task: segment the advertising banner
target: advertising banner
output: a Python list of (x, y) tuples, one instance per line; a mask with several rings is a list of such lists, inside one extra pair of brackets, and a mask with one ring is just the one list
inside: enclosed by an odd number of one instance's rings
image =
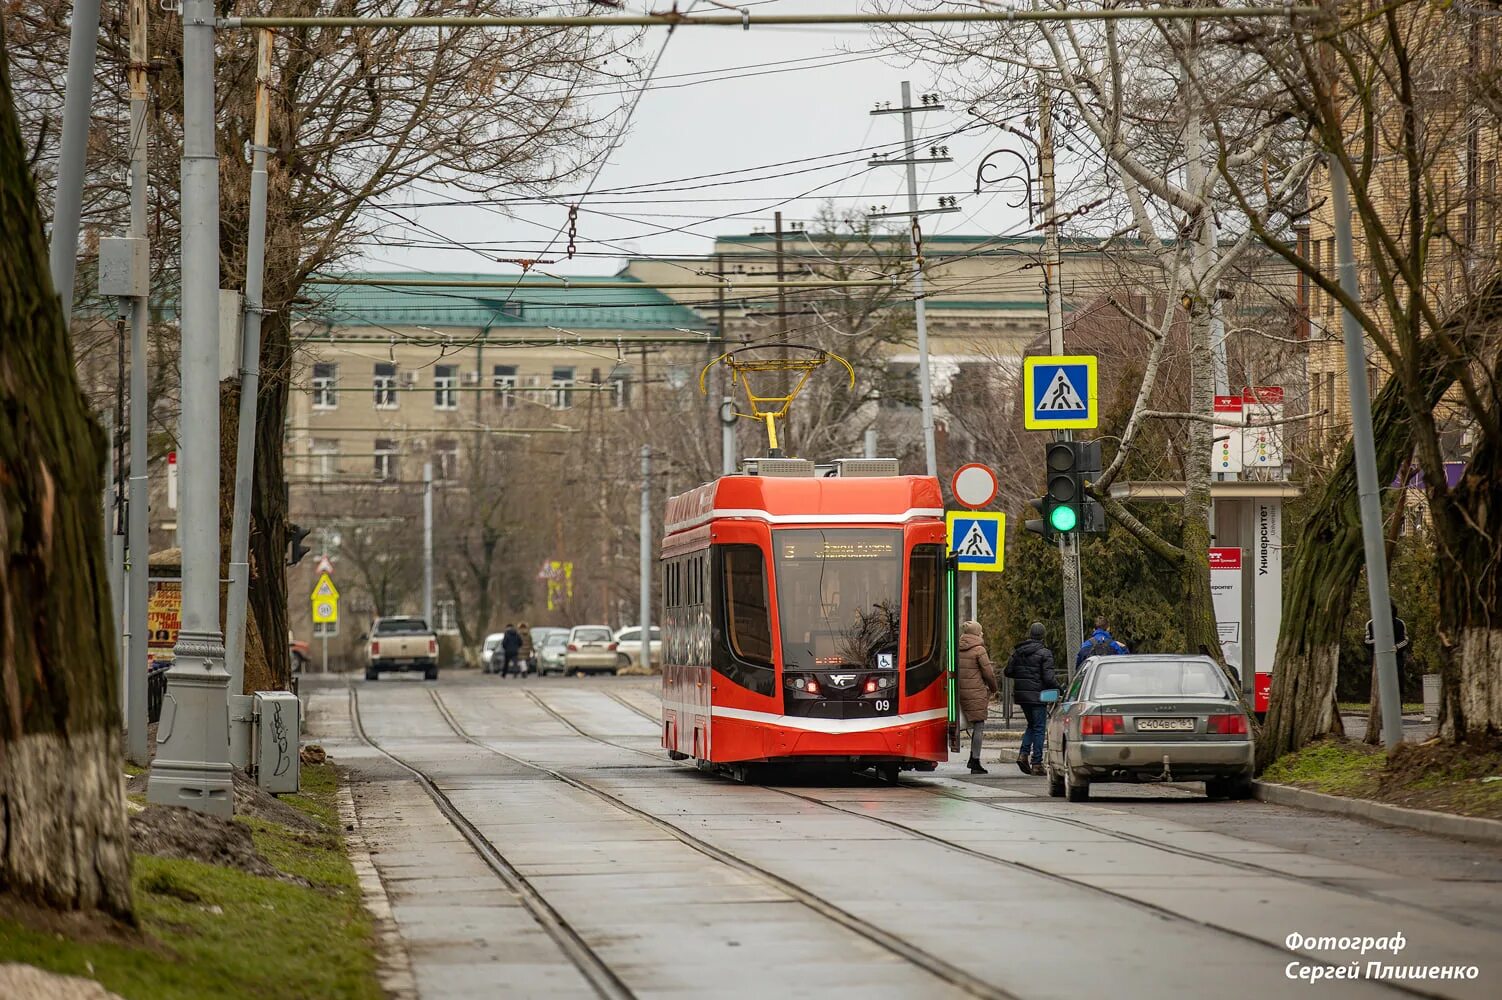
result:
[(1253, 599), (1255, 630), (1255, 648), (1256, 696), (1254, 708), (1259, 712), (1266, 712), (1277, 644), (1281, 626), (1282, 576), (1281, 557), (1282, 499), (1257, 501), (1253, 507)]
[(170, 653), (175, 645), (181, 622), (181, 583), (175, 581), (159, 581), (150, 583), (147, 611), (147, 621), (148, 649), (155, 658), (161, 658), (161, 653)]
[(1208, 550), (1209, 558), (1211, 596), (1220, 641), (1225, 661), (1232, 670), (1239, 673), (1242, 660), (1242, 550), (1238, 548), (1212, 548)]
[[(1242, 471), (1243, 447), (1243, 428), (1236, 426), (1229, 426), (1219, 422), (1213, 425), (1212, 474), (1234, 474)], [(1215, 396), (1212, 410), (1217, 420), (1233, 419), (1239, 422), (1243, 419), (1243, 406), (1241, 396)]]
[[(1261, 468), (1282, 468), (1284, 463), (1283, 446), (1283, 424), (1272, 426), (1248, 426), (1243, 435), (1243, 466), (1248, 469)], [(1249, 424), (1265, 424), (1283, 419), (1284, 413), (1284, 389), (1278, 386), (1246, 387), (1243, 393), (1243, 420)]]

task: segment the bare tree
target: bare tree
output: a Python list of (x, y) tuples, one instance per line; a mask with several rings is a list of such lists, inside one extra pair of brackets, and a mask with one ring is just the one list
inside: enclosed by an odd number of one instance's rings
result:
[[(897, 36), (908, 52), (938, 63), (981, 120), (1036, 120), (1041, 93), (1053, 108), (1065, 164), (1101, 160), (1105, 169), (1078, 168), (1056, 205), (1043, 205), (1044, 213), (1064, 217), (1075, 231), (1114, 242), (1131, 240), (1138, 262), (1159, 271), (1150, 287), (1166, 290), (1168, 303), (1183, 302), (1188, 334), (1188, 419), (1185, 423), (1183, 534), (1179, 546), (1157, 536), (1103, 491), (1117, 475), (1147, 411), (1158, 363), (1152, 361), (1118, 456), (1096, 487), (1109, 512), (1152, 550), (1180, 565), (1184, 587), (1184, 633), (1188, 648), (1220, 649), (1210, 596), (1208, 559), (1213, 395), (1226, 374), (1217, 359), (1225, 293), (1254, 238), (1249, 227), (1225, 232), (1219, 213), (1232, 203), (1217, 165), (1238, 178), (1268, 149), (1286, 138), (1281, 124), (1245, 111), (1246, 77), (1193, 20), (1138, 25), (1114, 21), (1095, 24), (1042, 22), (980, 33), (956, 28), (902, 28)], [(1160, 345), (1177, 317), (1173, 306), (1156, 315), (1138, 317)], [(1237, 152), (1222, 155), (1216, 131), (1235, 140)], [(1284, 192), (1265, 192), (1272, 201)]]
[[(0, 216), (6, 220), (0, 231), (0, 685), (0, 887), (56, 908), (99, 909), (128, 919), (132, 912), (129, 850), (120, 777), (118, 671), (98, 504), (105, 444), (79, 390), (69, 340), (49, 274), (40, 212), (18, 125), (6, 60), (0, 57)], [(0, 10), (0, 51), (5, 48), (6, 14)]]
[[(1299, 123), (1313, 148), (1350, 178), (1360, 292), (1354, 297), (1342, 291), (1327, 243), (1323, 264), (1318, 255), (1322, 240), (1296, 241), (1288, 231), (1307, 211), (1313, 225), (1330, 227), (1329, 174), (1322, 166), (1309, 180), (1309, 199), (1288, 198), (1271, 213), (1244, 211), (1259, 239), (1301, 271), (1332, 306), (1349, 311), (1391, 375), (1373, 402), (1379, 481), (1390, 482), (1410, 457), (1422, 474), (1440, 562), (1441, 643), (1445, 656), (1443, 734), (1455, 740), (1502, 731), (1502, 589), (1492, 544), (1502, 527), (1497, 461), (1502, 455), (1502, 397), (1497, 390), (1502, 296), (1497, 257), (1498, 196), (1489, 165), (1502, 138), (1495, 95), (1498, 76), (1496, 18), (1412, 2), (1372, 10), (1332, 8), (1292, 34), (1244, 28), (1237, 39), (1276, 86), (1266, 94), (1263, 115)], [(1350, 444), (1320, 488), (1291, 565), (1279, 657), (1281, 680), (1275, 691), (1265, 751), (1270, 756), (1297, 747), (1329, 728), (1339, 637), (1362, 562)], [(1459, 439), (1470, 439), (1467, 473), (1451, 487), (1444, 464)], [(1300, 176), (1301, 166), (1270, 159), (1265, 166), (1273, 180)], [(1227, 181), (1243, 206), (1259, 197), (1241, 177)]]

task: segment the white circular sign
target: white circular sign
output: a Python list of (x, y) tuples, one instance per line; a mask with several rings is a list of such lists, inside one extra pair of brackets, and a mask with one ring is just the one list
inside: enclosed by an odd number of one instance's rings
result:
[(960, 467), (954, 474), (951, 484), (954, 497), (960, 504), (973, 509), (983, 508), (993, 500), (998, 490), (998, 481), (993, 471), (983, 465), (972, 463)]

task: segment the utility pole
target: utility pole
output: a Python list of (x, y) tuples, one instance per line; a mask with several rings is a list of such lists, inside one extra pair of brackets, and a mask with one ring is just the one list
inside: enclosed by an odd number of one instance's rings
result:
[(719, 414), (722, 432), (722, 475), (733, 475), (736, 471), (736, 424), (738, 419), (733, 398), (727, 395), (722, 398)]
[(213, 0), (183, 0), (183, 146), (181, 164), (181, 413), (179, 438), (184, 459), (179, 488), (182, 561), (181, 625), (168, 678), (168, 697), (159, 731), (159, 747), (148, 779), (148, 800), (230, 817), (233, 813), (231, 768), (228, 760), (227, 677), (223, 636), (219, 619), (219, 480), (220, 466), (218, 360), (219, 257), (218, 168), (214, 137), (215, 89), (214, 63), (215, 13)]
[(639, 622), (641, 630), (642, 653), (641, 664), (650, 668), (651, 658), (651, 588), (652, 572), (651, 555), (652, 551), (651, 484), (651, 447), (643, 444), (641, 451), (640, 539), (639, 595), (640, 601)]
[[(1342, 304), (1341, 317), (1352, 424), (1352, 442), (1358, 482), (1358, 495), (1373, 633), (1373, 650), (1378, 679), (1383, 744), (1390, 754), (1403, 739), (1401, 701), (1378, 478), (1371, 411), (1370, 391), (1366, 373), (1365, 337), (1356, 317)], [(1349, 299), (1355, 300), (1360, 296), (1352, 239), (1351, 210), (1347, 177), (1339, 159), (1328, 156), (1340, 287)]]
[[(125, 675), (126, 697), (127, 758), (144, 767), (150, 762), (147, 741), (147, 664), (148, 648), (147, 621), (149, 558), (148, 402), (147, 341), (149, 295), (136, 295), (130, 301), (131, 348), (130, 355), (129, 476), (127, 542), (129, 565), (126, 603), (128, 643)], [(129, 238), (142, 241), (147, 261), (147, 199), (148, 137), (147, 116), (149, 55), (147, 45), (147, 0), (130, 0), (129, 17), (130, 183)]]
[(903, 81), (901, 87), (901, 108), (878, 108), (872, 111), (873, 115), (898, 113), (902, 115), (904, 131), (904, 154), (902, 159), (872, 158), (870, 165), (904, 165), (906, 169), (908, 212), (904, 213), (873, 213), (870, 217), (874, 219), (905, 217), (909, 218), (914, 260), (912, 281), (918, 353), (921, 415), (927, 475), (937, 478), (937, 462), (935, 436), (935, 423), (930, 373), (919, 215), (958, 212), (954, 204), (942, 205), (937, 209), (919, 211), (916, 167), (921, 162), (926, 165), (952, 162), (946, 152), (920, 161), (917, 154), (913, 123), (913, 113), (942, 110), (945, 106), (932, 95), (924, 95), (924, 103), (916, 107), (912, 106), (910, 81)]
[[(1039, 132), (1040, 180), (1044, 229), (1044, 266), (1050, 353), (1056, 356), (1065, 354), (1061, 278), (1062, 259), (1056, 210), (1055, 158), (1050, 96), (1046, 84), (1039, 81)], [(1065, 633), (1071, 677), (1074, 653), (1083, 645), (1082, 582), (1080, 568), (1078, 533), (1070, 532), (1060, 536), (1058, 541), (1061, 559)], [(1071, 441), (1072, 433), (1068, 430), (1057, 432), (1058, 440)]]
[(247, 247), (240, 369), (240, 387), (226, 621), (227, 664), (231, 726), (231, 762), (242, 769), (249, 763), (252, 697), (244, 693), (244, 666), (249, 577), (248, 540), (252, 484), (254, 478), (256, 417), (258, 401), (267, 201), (267, 169), (272, 31), (259, 29), (258, 44)]
[(76, 0), (71, 11), (70, 41), (62, 133), (59, 154), (49, 258), (50, 271), (55, 291), (60, 297), (65, 329), (70, 330), (86, 153), (90, 123), (100, 16), (100, 0)]
[(433, 467), (431, 462), (425, 462), (423, 469), (423, 616), (430, 628), (434, 627), (433, 616), (434, 605), (433, 594)]

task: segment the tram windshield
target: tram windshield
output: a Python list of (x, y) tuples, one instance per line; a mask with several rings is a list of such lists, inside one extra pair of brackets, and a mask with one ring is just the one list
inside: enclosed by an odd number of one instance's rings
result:
[(776, 579), (783, 655), (785, 669), (836, 669), (848, 666), (879, 669), (897, 668), (902, 588), (902, 535), (899, 529), (839, 528), (775, 529)]

